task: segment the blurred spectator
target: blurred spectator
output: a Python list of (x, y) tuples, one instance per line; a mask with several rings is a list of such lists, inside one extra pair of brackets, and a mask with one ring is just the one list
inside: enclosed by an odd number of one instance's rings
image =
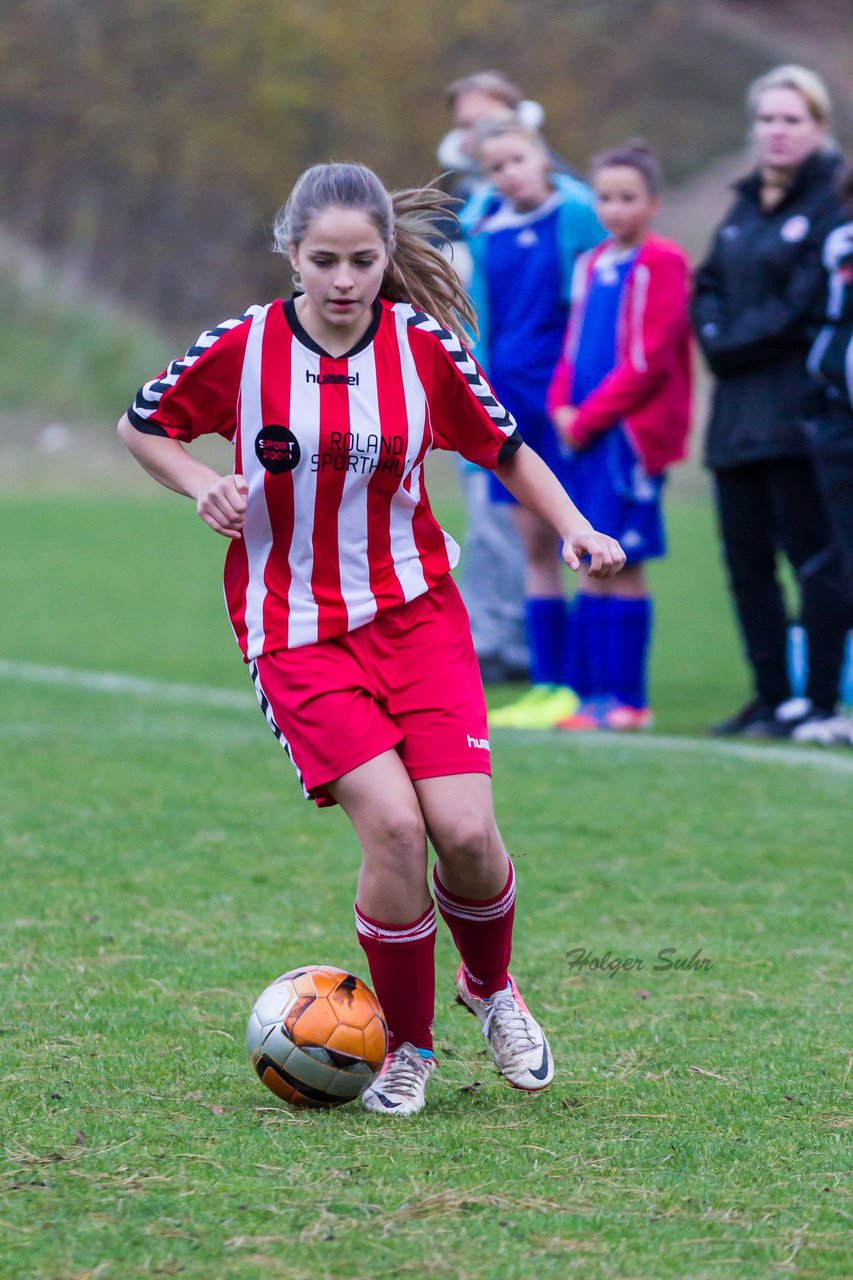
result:
[[(469, 612), (474, 642), (484, 681), (488, 683), (527, 678), (529, 659), (523, 616), (524, 580), (524, 554), (508, 508), (490, 502), (487, 473), (460, 459), (459, 473), (466, 513), (466, 529), (459, 587)], [(483, 179), (473, 153), (473, 134), (480, 121), (495, 119), (521, 120), (535, 128), (545, 116), (539, 104), (525, 100), (519, 87), (498, 71), (482, 71), (453, 82), (446, 91), (455, 125), (438, 146), (437, 155), (442, 169), (449, 173), (448, 191), (463, 203), (459, 224), (451, 218), (443, 229), (453, 244), (453, 264), (466, 287), (470, 285), (473, 264), (460, 227), (478, 220), (482, 206), (494, 196), (494, 188)]]
[[(820, 257), (827, 232), (840, 221), (841, 205), (836, 183), (840, 158), (829, 138), (830, 100), (818, 75), (799, 66), (782, 66), (755, 81), (747, 94), (758, 166), (736, 186), (734, 203), (715, 234), (708, 256), (697, 272), (693, 316), (698, 338), (716, 382), (707, 441), (707, 465), (713, 470), (720, 529), (732, 594), (754, 682), (753, 697), (740, 710), (712, 728), (712, 733), (806, 738), (814, 725), (834, 717), (848, 616), (839, 558), (801, 423), (808, 387), (807, 354), (820, 322), (827, 278)], [(805, 697), (791, 697), (787, 658), (788, 619), (777, 571), (777, 554), (781, 549), (796, 573), (809, 658)]]
[[(558, 358), (569, 310), (574, 263), (580, 254), (604, 238), (589, 187), (569, 175), (555, 172), (542, 135), (511, 118), (480, 122), (475, 133), (475, 153), (485, 177), (494, 185), (486, 194), (472, 197), (482, 212), (475, 218), (462, 211), (473, 264), (470, 293), (478, 309), (479, 337), (475, 351), (499, 398), (517, 419), (523, 437), (562, 480), (567, 458), (546, 410), (546, 398), (551, 375)], [(522, 511), (502, 484), (488, 479), (493, 506), (510, 506), (526, 554), (525, 615), (533, 687), (516, 703), (492, 713), (491, 722), (531, 728), (549, 727), (577, 709), (577, 697), (565, 685), (565, 642), (568, 623), (558, 548), (553, 533), (534, 513)]]
[[(844, 561), (847, 593), (850, 604), (850, 623), (853, 627), (853, 174), (852, 170), (844, 180), (842, 191), (849, 220), (831, 232), (825, 244), (823, 258), (829, 277), (826, 321), (811, 350), (808, 365), (820, 388), (815, 397), (806, 424), (821, 487)], [(847, 715), (834, 717), (813, 729), (810, 739), (828, 745), (841, 742), (853, 745), (853, 718)], [(851, 643), (844, 687), (847, 701), (853, 701), (853, 647)]]
[[(544, 111), (540, 104), (524, 98), (521, 89), (499, 71), (482, 71), (451, 82), (447, 90), (447, 102), (453, 114), (454, 126), (444, 137), (437, 148), (437, 158), (445, 174), (449, 194), (463, 202), (463, 219), (469, 223), (480, 216), (483, 201), (494, 195), (494, 188), (483, 178), (474, 155), (474, 136), (477, 126), (484, 120), (513, 119), (532, 129), (539, 129), (544, 121)], [(471, 281), (471, 259), (459, 228), (453, 220), (444, 230), (453, 244), (454, 266), (466, 287)], [(564, 169), (563, 163), (554, 156), (555, 168)]]
[(564, 348), (552, 378), (548, 402), (554, 426), (572, 450), (566, 473), (567, 488), (597, 527), (604, 528), (622, 544), (628, 561), (617, 579), (598, 582), (583, 569), (571, 609), (566, 678), (581, 698), (580, 710), (557, 724), (560, 729), (634, 731), (652, 726), (647, 677), (654, 609), (645, 563), (666, 554), (662, 501), (667, 469), (684, 457), (691, 416), (691, 338), (688, 307), (690, 266), (680, 246), (651, 232), (659, 208), (662, 177), (658, 162), (646, 143), (637, 139), (596, 156), (591, 170), (598, 215), (610, 237), (579, 260)]

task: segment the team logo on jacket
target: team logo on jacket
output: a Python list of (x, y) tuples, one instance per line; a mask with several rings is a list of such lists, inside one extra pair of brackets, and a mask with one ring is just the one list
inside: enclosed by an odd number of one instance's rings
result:
[(263, 468), (272, 474), (279, 474), (291, 471), (298, 465), (301, 455), (300, 445), (292, 431), (285, 426), (272, 424), (263, 427), (256, 437), (255, 446), (256, 455)]
[(794, 215), (787, 220), (781, 227), (780, 232), (781, 238), (788, 243), (798, 243), (803, 240), (809, 231), (810, 223), (808, 218), (803, 215)]

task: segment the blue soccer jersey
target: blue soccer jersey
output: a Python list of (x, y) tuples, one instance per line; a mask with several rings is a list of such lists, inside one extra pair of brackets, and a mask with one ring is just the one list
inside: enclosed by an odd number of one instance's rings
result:
[[(660, 499), (665, 477), (648, 477), (621, 422), (595, 438), (572, 458), (565, 469), (569, 491), (592, 524), (620, 540), (631, 564), (665, 555), (665, 536)], [(617, 332), (625, 285), (638, 250), (626, 254), (604, 251), (600, 257), (590, 278), (573, 370), (572, 403), (579, 406), (597, 388), (617, 364)]]
[(488, 371), (493, 383), (541, 414), (554, 365), (559, 357), (568, 311), (561, 294), (558, 236), (559, 193), (555, 192), (546, 202), (531, 212), (519, 212), (504, 202), (486, 221), (482, 230), (487, 234), (486, 267), (491, 319)]
[[(562, 272), (560, 268), (558, 224), (561, 195), (557, 191), (535, 210), (520, 213), (505, 201), (484, 222), (481, 229), (486, 237), (485, 267), (490, 313), (488, 372), (497, 394), (519, 423), (526, 443), (560, 476), (564, 453), (546, 411), (547, 390), (560, 351), (569, 310), (562, 296)], [(514, 499), (494, 476), (488, 480), (493, 501), (514, 503)]]
[(579, 405), (594, 391), (615, 366), (617, 354), (617, 330), (623, 290), (637, 251), (618, 256), (605, 250), (597, 261), (590, 280), (574, 364), (572, 404)]

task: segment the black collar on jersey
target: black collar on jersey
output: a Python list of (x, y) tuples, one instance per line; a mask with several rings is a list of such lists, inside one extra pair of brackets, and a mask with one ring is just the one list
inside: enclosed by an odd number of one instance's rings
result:
[(362, 337), (351, 349), (339, 356), (332, 356), (319, 345), (306, 331), (299, 320), (296, 312), (295, 301), (301, 294), (297, 292), (283, 302), (284, 313), (288, 324), (299, 342), (313, 352), (323, 357), (334, 359), (349, 359), (365, 349), (375, 338), (382, 316), (382, 308), (378, 298), (373, 303), (373, 319)]

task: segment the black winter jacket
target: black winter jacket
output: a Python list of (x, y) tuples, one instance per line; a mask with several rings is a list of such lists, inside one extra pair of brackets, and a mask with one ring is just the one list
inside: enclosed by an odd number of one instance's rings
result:
[(811, 382), (805, 365), (809, 348), (821, 324), (827, 281), (820, 255), (827, 233), (842, 220), (842, 204), (836, 185), (840, 156), (822, 151), (805, 160), (780, 203), (771, 211), (763, 211), (760, 200), (761, 178), (757, 170), (735, 186), (736, 200), (715, 235), (708, 257), (697, 270), (692, 315), (698, 338), (710, 368), (717, 379), (706, 445), (706, 465), (721, 470), (753, 461), (805, 455), (809, 450), (800, 422)]
[(808, 367), (811, 374), (832, 400), (841, 400), (847, 409), (853, 409), (853, 220), (836, 228), (828, 237), (823, 252), (823, 263), (829, 275), (829, 292), (826, 313), (826, 323), (819, 333), (809, 356)]

